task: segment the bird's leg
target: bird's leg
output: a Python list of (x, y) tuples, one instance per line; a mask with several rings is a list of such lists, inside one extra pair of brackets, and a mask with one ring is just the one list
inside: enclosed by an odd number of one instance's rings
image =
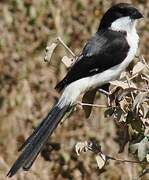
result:
[(111, 106), (111, 97), (110, 99), (111, 92), (109, 92), (109, 88), (110, 84), (109, 83), (102, 86), (98, 89), (99, 92), (105, 95), (106, 95), (107, 99), (108, 106)]
[(103, 94), (107, 96), (109, 96), (111, 93), (101, 88), (99, 88), (98, 91)]
[(109, 96), (110, 95), (109, 88), (110, 84), (108, 84), (110, 83), (106, 84), (102, 86), (98, 89), (99, 92), (105, 94), (103, 95)]

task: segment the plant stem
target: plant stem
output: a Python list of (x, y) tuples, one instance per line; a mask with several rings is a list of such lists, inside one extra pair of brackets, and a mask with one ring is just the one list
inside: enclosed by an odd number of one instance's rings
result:
[(60, 37), (57, 37), (57, 39), (69, 52), (73, 57), (74, 58), (76, 58), (76, 56), (72, 51), (63, 41)]

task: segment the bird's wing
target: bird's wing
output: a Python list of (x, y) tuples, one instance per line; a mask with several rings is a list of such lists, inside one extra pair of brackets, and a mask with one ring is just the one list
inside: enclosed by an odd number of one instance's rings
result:
[(121, 63), (126, 57), (129, 50), (129, 46), (126, 40), (125, 35), (125, 34), (121, 32), (117, 32), (110, 30), (107, 31), (98, 33), (97, 33), (89, 40), (85, 46), (81, 55), (68, 72), (67, 74), (61, 82), (57, 84), (56, 89), (61, 90), (69, 84), (73, 82), (82, 78), (91, 76), (102, 72), (112, 67)]

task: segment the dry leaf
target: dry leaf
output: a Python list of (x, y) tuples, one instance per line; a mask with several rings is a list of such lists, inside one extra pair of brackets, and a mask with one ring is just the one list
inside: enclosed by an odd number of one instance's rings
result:
[(144, 139), (142, 139), (139, 143), (133, 144), (130, 146), (130, 149), (132, 153), (135, 153), (137, 149), (138, 152), (138, 155), (139, 161), (143, 161), (146, 157), (149, 151), (149, 141), (147, 137), (144, 137)]
[(97, 164), (100, 170), (101, 169), (104, 167), (104, 166), (106, 162), (106, 156), (103, 154), (101, 153), (99, 154), (95, 157), (96, 159)]
[(129, 88), (129, 85), (127, 83), (120, 81), (116, 80), (114, 81), (110, 81), (110, 84), (120, 87), (124, 89)]
[(139, 105), (145, 100), (148, 93), (149, 92), (142, 92), (140, 93), (136, 96), (134, 101), (133, 104), (133, 108), (132, 109), (136, 108), (137, 112), (138, 111)]
[(123, 71), (120, 76), (120, 80), (121, 79), (125, 78), (127, 74), (126, 71)]
[(84, 142), (78, 142), (75, 146), (75, 150), (78, 156), (79, 156), (82, 150), (86, 152), (88, 149), (88, 142), (86, 141)]
[(149, 105), (145, 102), (144, 102), (140, 105), (141, 111), (142, 109), (143, 118), (146, 118), (147, 114), (149, 111)]
[(66, 67), (70, 67), (73, 63), (74, 62), (73, 58), (70, 58), (66, 56), (65, 55), (62, 59), (62, 61), (65, 65)]
[(49, 62), (51, 59), (53, 53), (58, 44), (58, 43), (55, 42), (53, 43), (49, 46), (46, 47), (45, 56), (44, 57), (44, 61)]
[(147, 138), (146, 137), (139, 143), (138, 148), (138, 157), (140, 161), (143, 161), (145, 158), (149, 150), (149, 142)]
[(128, 112), (129, 104), (125, 98), (123, 99), (122, 99), (119, 103), (122, 110), (126, 113)]
[(143, 70), (145, 66), (142, 62), (138, 62), (134, 67), (132, 71), (132, 75), (138, 74), (139, 72)]

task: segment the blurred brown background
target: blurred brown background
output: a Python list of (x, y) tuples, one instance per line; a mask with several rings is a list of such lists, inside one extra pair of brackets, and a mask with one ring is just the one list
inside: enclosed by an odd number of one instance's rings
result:
[[(54, 86), (64, 75), (66, 71), (65, 66), (59, 61), (67, 52), (62, 48), (58, 48), (50, 64), (43, 62), (44, 50), (48, 42), (59, 36), (63, 39), (70, 48), (78, 55), (87, 39), (95, 32), (99, 24), (99, 20), (105, 11), (112, 5), (118, 2), (132, 2), (144, 14), (145, 19), (138, 23), (138, 30), (141, 37), (140, 42), (140, 47), (139, 51), (144, 55), (146, 60), (149, 59), (148, 48), (149, 50), (149, 22), (148, 18), (149, 14), (149, 0), (143, 0), (122, 1), (114, 0), (64, 0), (52, 0), (1, 0), (0, 3), (0, 180), (6, 179), (5, 175), (18, 155), (17, 148), (31, 132), (33, 128), (46, 114), (56, 99), (56, 94), (54, 90)], [(112, 119), (104, 118), (104, 109), (100, 109), (94, 108), (93, 113), (87, 121), (84, 116), (83, 111), (79, 110), (68, 120), (60, 126), (56, 130), (49, 142), (52, 146), (48, 147), (36, 161), (31, 170), (27, 173), (22, 172), (11, 179), (18, 180), (43, 180), (56, 179), (60, 180), (65, 179), (82, 179), (121, 180), (133, 179), (138, 177), (141, 167), (137, 164), (123, 163), (119, 163), (112, 161), (106, 166), (105, 172), (99, 175), (96, 161), (90, 153), (81, 154), (78, 158), (74, 151), (74, 146), (77, 141), (83, 141), (93, 138), (100, 142), (104, 151), (112, 156), (126, 159), (134, 157), (127, 157), (127, 153), (118, 154), (118, 145), (114, 140), (116, 136), (115, 131), (115, 126)], [(102, 95), (97, 97), (96, 103), (101, 104), (106, 104), (106, 98)], [(149, 179), (146, 174), (143, 179)]]

